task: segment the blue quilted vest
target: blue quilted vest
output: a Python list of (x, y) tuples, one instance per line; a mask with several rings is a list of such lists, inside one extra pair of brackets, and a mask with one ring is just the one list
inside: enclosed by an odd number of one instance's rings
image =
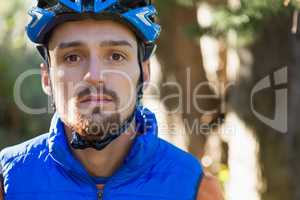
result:
[[(4, 179), (5, 200), (95, 200), (99, 199), (108, 200), (195, 200), (199, 184), (202, 178), (203, 172), (200, 164), (194, 157), (161, 139), (157, 138), (157, 126), (155, 115), (146, 109), (141, 109), (142, 114), (151, 126), (147, 125), (147, 131), (135, 139), (131, 148), (121, 167), (109, 178), (94, 177), (90, 176), (82, 165), (72, 154), (70, 150), (65, 136), (63, 124), (56, 113), (53, 117), (49, 133), (40, 136), (18, 145), (4, 149), (0, 154), (0, 162)], [(96, 184), (106, 183), (103, 190), (97, 189)]]

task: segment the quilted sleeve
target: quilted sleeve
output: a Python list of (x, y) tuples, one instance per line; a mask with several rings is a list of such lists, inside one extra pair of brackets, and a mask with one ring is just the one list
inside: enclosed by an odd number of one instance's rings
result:
[(0, 200), (4, 200), (4, 196), (3, 181), (3, 176), (1, 164), (0, 165)]

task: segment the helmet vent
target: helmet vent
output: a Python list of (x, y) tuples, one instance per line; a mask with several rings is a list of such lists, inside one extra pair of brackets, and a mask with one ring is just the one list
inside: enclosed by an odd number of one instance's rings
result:
[(120, 2), (121, 4), (130, 8), (133, 8), (146, 6), (152, 3), (151, 2), (150, 0), (120, 0)]
[(47, 8), (55, 6), (57, 4), (57, 0), (42, 0), (38, 1), (37, 7), (43, 8)]

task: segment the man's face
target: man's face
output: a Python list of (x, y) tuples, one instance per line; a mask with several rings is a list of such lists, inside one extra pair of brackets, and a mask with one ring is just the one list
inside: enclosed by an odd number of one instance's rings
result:
[[(51, 84), (46, 70), (42, 70), (43, 88), (49, 94), (53, 93), (57, 111), (64, 122), (67, 126), (73, 129), (83, 136), (92, 138), (106, 135), (107, 132), (115, 130), (119, 124), (128, 118), (133, 112), (135, 107), (137, 86), (139, 81), (140, 73), (137, 51), (137, 42), (134, 34), (127, 27), (115, 22), (108, 21), (82, 20), (84, 21), (68, 22), (56, 28), (51, 37), (49, 44), (49, 49), (51, 64), (50, 70)], [(145, 70), (148, 66), (148, 63), (142, 63)]]

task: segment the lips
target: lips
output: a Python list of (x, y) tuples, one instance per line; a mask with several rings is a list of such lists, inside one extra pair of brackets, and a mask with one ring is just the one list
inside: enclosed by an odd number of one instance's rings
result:
[(79, 102), (82, 103), (92, 102), (99, 103), (108, 103), (113, 101), (112, 97), (111, 97), (107, 95), (91, 95), (81, 98)]

